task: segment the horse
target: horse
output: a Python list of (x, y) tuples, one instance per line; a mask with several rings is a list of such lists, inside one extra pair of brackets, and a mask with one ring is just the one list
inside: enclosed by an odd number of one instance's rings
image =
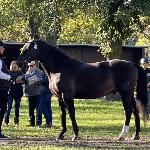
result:
[(140, 138), (140, 122), (139, 111), (135, 102), (139, 101), (144, 112), (146, 111), (147, 103), (147, 97), (146, 76), (142, 67), (139, 65), (132, 62), (118, 59), (114, 59), (100, 62), (92, 63), (85, 63), (72, 58), (68, 56), (60, 49), (56, 46), (53, 46), (40, 39), (35, 39), (30, 41), (25, 44), (21, 53), (18, 59), (20, 66), (24, 65), (26, 61), (33, 60), (38, 60), (42, 66), (49, 78), (49, 86), (51, 91), (58, 99), (59, 106), (61, 114), (61, 124), (62, 128), (56, 139), (60, 140), (64, 139), (64, 134), (67, 130), (66, 123), (66, 110), (68, 110), (69, 115), (72, 122), (72, 126), (74, 134), (72, 139), (73, 141), (77, 139), (79, 130), (76, 120), (75, 113), (74, 99), (95, 99), (111, 93), (118, 92), (121, 96), (122, 101), (125, 112), (125, 121), (122, 129), (119, 135), (118, 140), (125, 140), (125, 135), (128, 133), (130, 121), (133, 112), (135, 119), (135, 133), (133, 139), (138, 141)]

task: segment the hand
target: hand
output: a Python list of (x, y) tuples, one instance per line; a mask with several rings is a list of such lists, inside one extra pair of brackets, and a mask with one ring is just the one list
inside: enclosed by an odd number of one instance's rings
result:
[(149, 87), (150, 86), (150, 82), (148, 82), (147, 87)]
[(18, 76), (16, 79), (16, 83), (24, 83), (23, 76)]

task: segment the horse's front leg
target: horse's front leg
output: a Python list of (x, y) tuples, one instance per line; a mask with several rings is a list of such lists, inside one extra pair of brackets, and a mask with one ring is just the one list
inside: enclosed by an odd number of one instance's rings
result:
[(74, 130), (74, 137), (73, 135), (72, 141), (75, 141), (78, 137), (78, 131), (79, 131), (76, 121), (75, 113), (74, 100), (75, 99), (71, 98), (64, 97), (64, 99), (67, 105), (69, 115), (72, 122), (73, 132)]
[(61, 99), (57, 100), (59, 101), (60, 115), (61, 119), (61, 124), (62, 128), (60, 133), (59, 134), (56, 139), (57, 140), (55, 141), (60, 140), (64, 139), (64, 134), (67, 130), (66, 125), (66, 106), (63, 100)]

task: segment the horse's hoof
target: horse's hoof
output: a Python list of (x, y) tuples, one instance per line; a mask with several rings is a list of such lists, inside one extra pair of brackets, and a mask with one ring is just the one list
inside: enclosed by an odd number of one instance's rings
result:
[(62, 135), (61, 135), (56, 138), (56, 142), (58, 142), (60, 140), (64, 140), (64, 136)]
[(121, 141), (125, 141), (125, 138), (123, 137), (119, 137), (118, 140)]
[(135, 140), (139, 140), (141, 138), (139, 136), (135, 135), (136, 136), (132, 139)]
[(72, 141), (77, 141), (75, 140), (79, 139), (79, 137), (75, 135), (74, 135), (72, 139)]

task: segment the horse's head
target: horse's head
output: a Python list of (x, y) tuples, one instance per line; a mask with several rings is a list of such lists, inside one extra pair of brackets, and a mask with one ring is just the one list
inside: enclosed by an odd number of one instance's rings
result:
[(38, 41), (36, 40), (32, 40), (30, 41), (24, 45), (22, 49), (21, 48), (21, 53), (19, 57), (18, 56), (18, 61), (20, 66), (24, 66), (27, 61), (36, 60), (38, 60), (39, 56)]

